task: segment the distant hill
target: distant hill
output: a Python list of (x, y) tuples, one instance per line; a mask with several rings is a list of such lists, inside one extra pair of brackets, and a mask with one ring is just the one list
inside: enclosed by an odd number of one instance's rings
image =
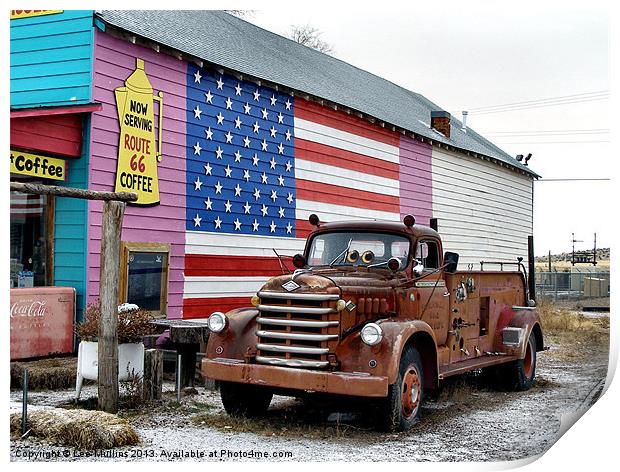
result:
[[(559, 254), (551, 254), (551, 262), (570, 262), (572, 257), (572, 252), (564, 252)], [(597, 261), (610, 261), (610, 248), (597, 248)], [(539, 256), (535, 257), (535, 262), (548, 262), (548, 256)], [(592, 251), (576, 251), (576, 253), (583, 253), (590, 252)]]

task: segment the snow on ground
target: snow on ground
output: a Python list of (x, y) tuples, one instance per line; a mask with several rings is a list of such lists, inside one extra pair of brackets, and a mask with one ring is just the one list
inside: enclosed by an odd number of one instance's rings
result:
[[(527, 392), (508, 393), (493, 391), (472, 380), (460, 380), (460, 385), (425, 403), (420, 423), (408, 433), (387, 434), (369, 430), (363, 419), (363, 413), (343, 414), (339, 425), (334, 420), (333, 411), (323, 411), (318, 419), (303, 409), (308, 407), (297, 400), (276, 396), (268, 413), (274, 424), (273, 431), (244, 432), (237, 430), (232, 421), (229, 427), (217, 392), (198, 387), (198, 394), (184, 397), (181, 405), (176, 405), (172, 383), (165, 384), (164, 400), (146, 413), (126, 416), (143, 440), (143, 446), (96, 452), (98, 456), (48, 444), (35, 438), (11, 441), (11, 460), (98, 461), (182, 460), (357, 461), (490, 461), (515, 460), (542, 453), (552, 445), (558, 436), (562, 416), (586, 408), (602, 387), (607, 369), (607, 351), (600, 349), (587, 357), (567, 360), (552, 353), (559, 347), (553, 345), (551, 351), (540, 353), (535, 386)], [(66, 404), (73, 398), (73, 390), (30, 392), (29, 409)], [(309, 422), (306, 430), (288, 433), (279, 427), (289, 418), (308, 414)], [(21, 411), (21, 391), (12, 391), (10, 407), (12, 413)], [(210, 426), (208, 415), (203, 423), (194, 424), (191, 419), (204, 414), (219, 416), (218, 426)], [(85, 386), (81, 398), (96, 397), (96, 386)]]

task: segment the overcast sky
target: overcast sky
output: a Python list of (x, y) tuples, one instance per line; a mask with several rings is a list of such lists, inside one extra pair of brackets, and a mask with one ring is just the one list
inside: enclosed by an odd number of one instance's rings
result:
[[(323, 31), (322, 38), (333, 46), (336, 57), (424, 95), (460, 119), (462, 110), (471, 110), (467, 124), (513, 155), (533, 153), (529, 166), (545, 179), (572, 178), (605, 178), (610, 176), (611, 152), (609, 129), (608, 12), (604, 3), (582, 2), (581, 6), (543, 2), (415, 2), (415, 6), (376, 9), (351, 8), (352, 4), (305, 8), (297, 6), (294, 10), (270, 9), (267, 5), (248, 16), (246, 20), (282, 35), (293, 25), (309, 24)], [(593, 233), (597, 232), (597, 247), (610, 246), (609, 202), (611, 197), (611, 182), (540, 182), (535, 183), (534, 233), (536, 255), (571, 250), (571, 233), (584, 242), (576, 244), (578, 249), (592, 248)], [(475, 108), (566, 97), (563, 105), (547, 106), (552, 100), (527, 109), (475, 114)]]

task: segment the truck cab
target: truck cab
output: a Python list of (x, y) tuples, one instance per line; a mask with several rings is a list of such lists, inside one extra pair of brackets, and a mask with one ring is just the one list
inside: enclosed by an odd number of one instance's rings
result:
[(417, 421), (424, 394), (438, 388), (444, 378), (479, 369), (493, 370), (508, 388), (525, 390), (530, 387), (535, 375), (536, 353), (544, 348), (538, 312), (529, 299), (525, 274), (520, 271), (457, 271), (458, 254), (443, 251), (441, 238), (436, 231), (420, 225), (408, 214), (401, 223), (365, 222), (321, 223), (314, 214), (309, 221), (315, 228), (307, 239), (304, 252), (293, 257), (294, 271), (269, 279), (251, 300), (248, 307), (210, 315), (210, 336), (201, 372), (205, 377), (218, 380), (224, 406), (229, 414), (259, 415), (268, 408), (273, 393), (296, 396), (310, 391), (366, 398), (378, 411), (379, 426), (390, 431), (407, 430)]

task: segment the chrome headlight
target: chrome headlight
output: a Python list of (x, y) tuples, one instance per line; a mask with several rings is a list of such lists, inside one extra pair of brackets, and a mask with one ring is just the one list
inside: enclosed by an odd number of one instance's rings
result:
[(367, 323), (362, 329), (360, 334), (363, 342), (370, 346), (378, 345), (381, 342), (383, 335), (381, 327), (375, 323)]
[(223, 313), (219, 312), (214, 312), (209, 316), (207, 324), (208, 324), (209, 330), (213, 332), (218, 333), (222, 331), (226, 328), (227, 324), (227, 318)]

